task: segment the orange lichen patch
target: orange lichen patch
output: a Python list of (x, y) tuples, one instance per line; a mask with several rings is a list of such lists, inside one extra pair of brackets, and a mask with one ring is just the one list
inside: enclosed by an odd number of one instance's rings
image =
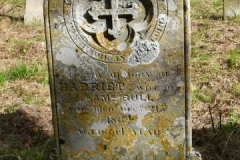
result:
[(161, 138), (159, 140), (165, 150), (168, 150), (174, 147), (175, 148), (173, 145), (172, 147), (169, 141), (166, 137), (165, 135), (165, 131), (169, 128), (173, 126), (174, 122), (174, 117), (170, 116), (172, 115), (168, 115), (165, 113), (160, 113), (155, 119), (156, 123), (157, 122), (159, 123), (155, 124), (155, 127), (160, 129), (162, 131), (159, 137)]
[[(178, 147), (179, 153), (179, 157), (182, 157), (183, 160), (185, 156), (185, 145), (181, 144), (179, 144)], [(188, 151), (189, 151), (189, 150), (188, 149)]]
[(66, 13), (71, 13), (72, 12), (72, 8), (71, 5), (70, 5), (66, 3), (65, 2), (64, 11)]
[(118, 53), (123, 54), (129, 54), (132, 50), (129, 45), (125, 44), (127, 45), (125, 49), (122, 51), (121, 52), (117, 49), (121, 42), (119, 40), (109, 41), (109, 40), (105, 38), (103, 33), (96, 33), (96, 36), (99, 43), (102, 47), (106, 49), (107, 52), (112, 52), (112, 54), (118, 54), (116, 53), (120, 54)]
[(158, 143), (154, 140), (152, 139), (147, 142), (151, 145)]
[(101, 136), (101, 142), (98, 147), (98, 150), (101, 155), (103, 155), (107, 153), (111, 155), (111, 154), (115, 152), (114, 149), (121, 148), (128, 148), (133, 144), (136, 139), (136, 135), (126, 126), (122, 126), (121, 128), (119, 127), (111, 126), (107, 128), (105, 133)]
[(95, 154), (94, 153), (87, 150), (80, 150), (78, 151), (77, 151), (73, 153), (72, 151), (71, 156), (71, 157), (75, 158), (84, 157), (88, 158), (94, 156)]
[(61, 145), (61, 148), (63, 152), (61, 153), (63, 157), (67, 158), (68, 156), (69, 158), (69, 155), (73, 154), (70, 146), (69, 146), (65, 144)]
[(86, 160), (95, 155), (96, 154), (87, 150), (79, 150), (75, 152), (71, 149), (71, 147), (65, 144), (64, 143), (61, 147), (62, 151), (62, 158), (67, 159), (70, 157), (74, 158), (78, 158), (80, 157), (84, 159), (85, 160), (86, 158)]
[(151, 126), (151, 128), (154, 124), (153, 125), (154, 117), (154, 113), (150, 113), (146, 115), (142, 121), (142, 125), (143, 124), (146, 126)]
[(157, 158), (158, 155), (153, 151), (150, 151), (149, 153), (149, 157), (150, 156), (154, 158)]
[(117, 145), (118, 149), (119, 148), (123, 147), (127, 149), (131, 148), (131, 147), (136, 139), (136, 135), (134, 134), (132, 130), (126, 127), (121, 128), (124, 130), (124, 135), (116, 141)]
[(69, 115), (62, 112), (62, 114), (60, 115), (58, 115), (58, 120), (62, 122), (64, 122), (66, 129), (70, 132), (75, 131), (77, 129), (71, 122), (70, 120), (69, 122), (69, 116), (68, 118)]

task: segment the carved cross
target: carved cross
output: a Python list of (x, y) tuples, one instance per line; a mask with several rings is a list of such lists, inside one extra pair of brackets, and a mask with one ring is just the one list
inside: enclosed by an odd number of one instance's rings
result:
[(111, 8), (110, 9), (106, 9), (105, 4), (103, 1), (95, 3), (91, 8), (91, 10), (87, 13), (89, 13), (95, 21), (99, 20), (99, 16), (111, 16), (112, 18), (112, 29), (108, 29), (108, 33), (116, 38), (117, 38), (122, 34), (123, 30), (121, 29), (121, 25), (119, 21), (119, 16), (127, 16), (131, 15), (133, 19), (137, 18), (137, 17), (139, 14), (139, 5), (133, 0), (128, 1), (120, 0), (110, 0), (111, 6)]

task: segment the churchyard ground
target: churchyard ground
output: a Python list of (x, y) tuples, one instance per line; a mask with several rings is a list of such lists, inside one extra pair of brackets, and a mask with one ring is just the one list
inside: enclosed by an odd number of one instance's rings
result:
[[(221, 0), (191, 0), (192, 38), (191, 72), (192, 88), (192, 96), (193, 100), (192, 109), (193, 131), (193, 145), (196, 150), (200, 151), (204, 160), (236, 160), (240, 159), (240, 65), (240, 17), (237, 17), (223, 21), (222, 19), (223, 9)], [(45, 46), (44, 26), (40, 24), (24, 25), (23, 21), (24, 13), (24, 0), (0, 0), (0, 108), (0, 160), (48, 160), (53, 144), (53, 133), (51, 123), (51, 112)]]

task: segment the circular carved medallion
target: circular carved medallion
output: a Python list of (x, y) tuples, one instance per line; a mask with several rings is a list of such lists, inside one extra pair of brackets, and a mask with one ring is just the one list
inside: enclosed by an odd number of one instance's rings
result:
[(159, 41), (164, 31), (167, 21), (167, 2), (164, 0), (84, 0), (86, 1), (78, 0), (65, 0), (64, 7), (64, 16), (65, 22), (69, 35), (77, 46), (85, 53), (95, 59), (105, 62), (123, 63), (128, 62), (130, 56), (133, 52), (138, 43), (149, 41), (149, 43)]

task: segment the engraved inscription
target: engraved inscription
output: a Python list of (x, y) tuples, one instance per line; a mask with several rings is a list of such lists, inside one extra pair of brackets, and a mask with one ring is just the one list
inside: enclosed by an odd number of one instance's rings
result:
[[(159, 136), (163, 133), (162, 132), (161, 130), (140, 130), (134, 129), (130, 131), (133, 133), (131, 134), (142, 136)], [(105, 130), (91, 129), (79, 129), (78, 131), (79, 135), (83, 135), (100, 136), (105, 133), (107, 132)], [(112, 129), (109, 134), (112, 135), (124, 135), (125, 133), (125, 128), (121, 128), (119, 129)]]
[[(124, 83), (122, 82), (114, 82), (90, 83), (76, 83), (70, 82), (68, 83), (60, 83), (58, 84), (58, 88), (63, 92), (69, 92), (88, 91), (121, 91), (125, 90), (126, 87)], [(138, 85), (135, 87), (137, 91), (173, 91), (174, 89), (174, 87), (170, 85), (165, 85), (152, 86)], [(139, 99), (143, 100), (145, 99), (150, 100), (151, 95), (146, 96), (142, 95), (125, 95), (123, 98), (123, 100), (128, 99)], [(114, 99), (116, 97), (109, 95), (96, 95), (98, 96), (94, 96), (93, 100), (95, 101), (99, 101), (105, 99), (111, 100), (109, 99), (113, 98)], [(132, 90), (135, 88), (130, 88), (130, 86), (128, 86), (128, 90)]]
[(93, 102), (108, 102), (114, 99), (114, 100), (116, 99), (111, 96), (113, 95), (95, 95), (92, 99)]
[(122, 98), (123, 101), (139, 101), (137, 100), (144, 101), (154, 101), (155, 100), (151, 95), (139, 94), (134, 94), (132, 95), (124, 95)]
[(85, 113), (98, 113), (96, 114), (103, 113), (111, 113), (115, 111), (116, 110), (115, 108), (105, 107), (97, 107), (81, 106), (74, 106), (76, 107), (71, 107), (68, 109), (70, 112), (71, 113), (78, 113), (76, 114)]
[[(76, 105), (73, 107), (69, 107), (68, 109), (70, 112), (71, 113), (79, 114), (84, 113), (95, 113), (99, 114), (104, 113), (108, 113), (110, 114), (117, 111), (119, 109), (112, 107), (104, 107), (104, 104), (103, 107), (98, 107), (84, 106), (80, 106)], [(140, 113), (145, 111), (143, 110), (149, 110), (149, 111), (154, 113), (165, 112), (168, 108), (167, 106), (163, 105), (153, 105), (145, 106), (140, 105), (140, 106), (129, 107), (125, 106), (120, 107), (120, 111), (126, 113), (138, 112)]]
[(127, 124), (137, 119), (137, 116), (127, 115), (128, 116), (116, 117), (108, 116), (106, 121), (108, 121), (106, 122), (110, 125), (115, 124)]
[[(107, 76), (113, 79), (120, 78), (128, 79), (133, 78), (143, 79), (150, 78), (154, 78), (154, 77), (163, 79), (173, 75), (176, 73), (173, 71), (165, 71), (157, 73), (148, 72), (138, 71), (139, 72), (124, 71), (124, 70), (120, 72), (106, 72), (104, 75), (105, 76)], [(88, 69), (90, 70), (84, 69), (87, 71), (83, 72), (79, 72), (85, 68), (70, 67), (67, 69), (68, 73), (68, 79), (71, 80), (77, 80), (75, 79), (81, 80), (81, 77), (86, 77), (99, 78), (103, 78), (103, 73), (99, 71), (95, 71), (91, 72), (92, 70)], [(89, 68), (93, 68), (90, 64), (88, 67)], [(57, 78), (60, 76), (56, 76)], [(59, 71), (57, 72), (62, 72), (60, 71)]]
[(138, 91), (168, 91), (173, 90), (173, 87), (169, 85), (167, 86), (159, 86), (161, 85), (157, 86), (149, 86), (141, 85), (137, 85), (136, 88)]
[(59, 87), (60, 91), (70, 92), (83, 91), (120, 91), (124, 89), (124, 83), (122, 82), (104, 82), (100, 83), (59, 83)]

